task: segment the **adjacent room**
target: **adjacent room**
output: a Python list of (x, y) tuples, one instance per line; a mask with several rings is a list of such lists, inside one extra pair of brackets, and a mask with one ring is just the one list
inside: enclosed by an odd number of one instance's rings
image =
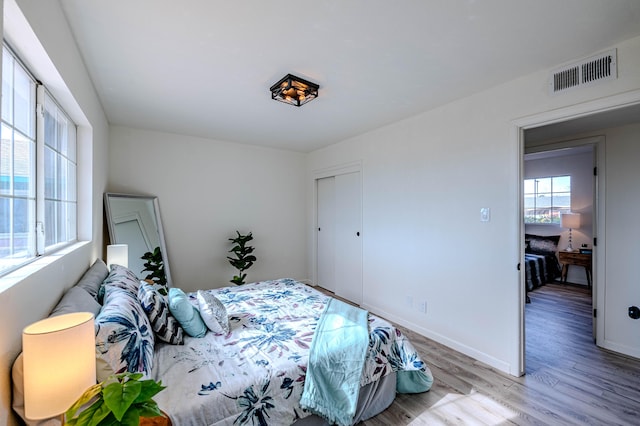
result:
[[(2, 243), (0, 257), (0, 425), (57, 424), (97, 409), (125, 424), (150, 424), (141, 412), (163, 425), (240, 424), (300, 425), (359, 424), (634, 424), (640, 413), (640, 295), (637, 270), (640, 200), (640, 3), (635, 0), (556, 0), (428, 1), (249, 1), (0, 0), (3, 40), (0, 169)], [(114, 410), (107, 403), (106, 384), (144, 387), (149, 398)]]

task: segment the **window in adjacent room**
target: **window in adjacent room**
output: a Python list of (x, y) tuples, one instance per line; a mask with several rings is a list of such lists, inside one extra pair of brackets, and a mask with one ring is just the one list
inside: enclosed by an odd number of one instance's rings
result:
[(10, 271), (42, 254), (52, 251), (77, 239), (76, 126), (45, 89), (28, 71), (5, 43), (3, 49), (0, 159), (0, 274)]
[(560, 224), (560, 213), (565, 213), (570, 211), (571, 190), (571, 176), (553, 176), (524, 180), (524, 220), (525, 224)]

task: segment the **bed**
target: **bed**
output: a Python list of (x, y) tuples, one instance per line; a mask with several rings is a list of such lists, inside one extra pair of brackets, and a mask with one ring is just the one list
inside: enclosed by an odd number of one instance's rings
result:
[[(293, 279), (282, 279), (182, 294), (182, 305), (205, 324), (206, 329), (201, 336), (196, 337), (201, 331), (172, 308), (172, 292), (168, 298), (160, 298), (125, 268), (115, 266), (98, 285), (82, 292), (72, 287), (73, 298), (66, 295), (52, 314), (66, 313), (76, 309), (93, 311), (96, 316), (96, 347), (98, 382), (114, 372), (139, 371), (168, 387), (154, 398), (173, 425), (287, 425), (354, 424), (384, 411), (392, 402), (397, 392), (412, 393), (428, 391), (433, 381), (431, 372), (407, 338), (389, 322), (333, 298)], [(21, 415), (20, 391), (15, 385), (21, 379), (14, 364), (14, 409)], [(220, 325), (227, 319), (227, 330), (211, 329), (209, 322), (215, 317)], [(219, 317), (220, 311), (210, 310), (212, 305), (224, 309), (224, 319)], [(83, 304), (69, 303), (81, 293)], [(202, 304), (215, 299), (219, 305)], [(99, 280), (102, 271), (92, 279)]]
[(545, 284), (553, 281), (560, 276), (561, 269), (557, 257), (557, 247), (560, 235), (550, 236), (542, 236), (530, 234), (525, 234), (525, 240), (526, 244), (525, 253), (525, 265), (526, 287), (527, 292), (531, 291)]

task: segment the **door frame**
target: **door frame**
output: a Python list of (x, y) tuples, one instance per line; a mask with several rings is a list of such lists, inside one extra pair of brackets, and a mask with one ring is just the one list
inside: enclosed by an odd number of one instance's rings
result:
[[(516, 222), (518, 227), (519, 266), (524, 264), (524, 224), (522, 220), (524, 210), (523, 195), (524, 164), (524, 131), (547, 125), (563, 122), (604, 112), (617, 110), (626, 107), (640, 104), (640, 90), (633, 90), (628, 92), (594, 100), (512, 120), (512, 138), (516, 143), (516, 159), (518, 167)], [(606, 234), (605, 203), (595, 199), (598, 205), (594, 215), (599, 225), (593, 236), (598, 239), (598, 250), (600, 255), (596, 256), (594, 266), (595, 273), (593, 280), (598, 283), (594, 293), (598, 314), (596, 318), (596, 344), (601, 347), (601, 341), (604, 334), (604, 322), (606, 315), (604, 301), (606, 287), (605, 272), (605, 260), (604, 249), (606, 245)], [(524, 327), (525, 291), (525, 277), (523, 268), (519, 268), (519, 279), (517, 295), (519, 308), (517, 321), (518, 329), (518, 340), (515, 344), (516, 350), (514, 354), (514, 374), (520, 376), (525, 373), (525, 331)], [(604, 144), (598, 144), (596, 155), (599, 168), (597, 183), (600, 198), (605, 196), (605, 159)]]
[(363, 180), (362, 169), (362, 161), (358, 160), (353, 162), (343, 163), (312, 171), (313, 186), (312, 207), (313, 223), (312, 234), (312, 242), (311, 246), (312, 252), (311, 258), (312, 262), (312, 286), (317, 285), (318, 272), (317, 270), (318, 264), (317, 260), (318, 252), (318, 241), (317, 237), (318, 219), (317, 211), (318, 183), (319, 179), (325, 178), (342, 174), (358, 172), (360, 173), (361, 215), (361, 225), (362, 223), (362, 205), (363, 201), (362, 194), (362, 184)]

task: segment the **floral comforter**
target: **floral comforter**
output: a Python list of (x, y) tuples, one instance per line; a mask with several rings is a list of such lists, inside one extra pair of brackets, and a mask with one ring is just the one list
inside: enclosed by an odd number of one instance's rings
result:
[[(311, 414), (300, 408), (299, 402), (303, 391), (310, 346), (317, 323), (330, 297), (290, 278), (225, 288), (208, 290), (225, 304), (230, 321), (230, 332), (226, 335), (216, 335), (210, 332), (203, 338), (185, 337), (185, 344), (180, 346), (157, 343), (152, 376), (168, 387), (154, 397), (161, 409), (169, 415), (174, 426), (193, 425), (287, 425)], [(370, 340), (360, 384), (365, 385), (395, 371), (423, 371), (430, 377), (429, 370), (405, 336), (388, 322), (370, 314), (369, 319)], [(195, 292), (188, 295), (196, 305)]]

